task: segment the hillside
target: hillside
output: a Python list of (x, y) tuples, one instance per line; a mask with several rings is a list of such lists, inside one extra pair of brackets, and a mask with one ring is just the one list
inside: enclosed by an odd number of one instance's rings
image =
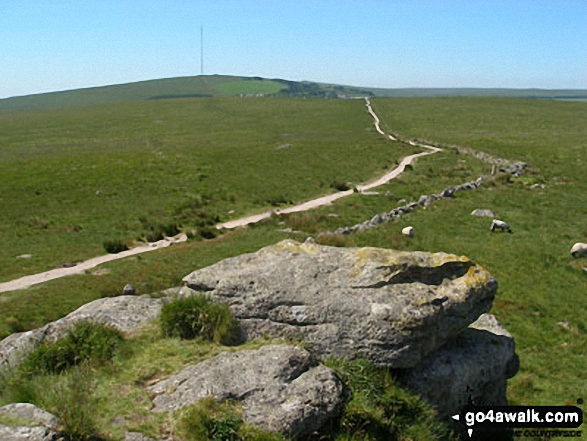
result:
[(168, 78), (105, 86), (13, 97), (0, 100), (0, 112), (31, 110), (41, 110), (53, 108), (59, 108), (152, 100), (186, 98), (264, 95), (304, 96), (333, 97), (340, 95), (366, 96), (371, 94), (365, 90), (342, 86), (324, 85), (308, 82), (296, 82), (278, 79), (266, 79), (258, 77), (246, 77), (211, 75), (203, 76)]
[(186, 98), (243, 96), (286, 96), (336, 98), (368, 97), (508, 97), (513, 98), (583, 100), (587, 100), (587, 90), (508, 89), (458, 88), (379, 88), (359, 87), (303, 81), (299, 82), (280, 79), (267, 79), (259, 77), (247, 77), (215, 75), (196, 76), (159, 79), (121, 84), (61, 91), (0, 99), (0, 112), (48, 109), (151, 100)]

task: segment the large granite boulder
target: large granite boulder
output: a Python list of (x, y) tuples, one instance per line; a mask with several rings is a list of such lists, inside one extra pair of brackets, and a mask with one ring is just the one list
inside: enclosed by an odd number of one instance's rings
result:
[(19, 364), (24, 357), (43, 342), (54, 342), (65, 336), (77, 322), (89, 321), (110, 326), (124, 333), (129, 333), (159, 316), (163, 300), (159, 299), (153, 299), (147, 296), (119, 296), (119, 297), (99, 299), (84, 305), (60, 320), (48, 324), (41, 328), (21, 333), (12, 334), (0, 342), (0, 370), (7, 367), (13, 367)]
[(425, 356), (441, 347), (490, 309), (497, 287), (496, 281), (483, 269), (465, 257), (442, 253), (404, 252), (374, 248), (338, 248), (286, 240), (253, 253), (230, 258), (194, 272), (184, 278), (185, 286), (180, 295), (184, 296), (204, 293), (214, 300), (227, 303), (249, 339), (264, 336), (302, 339), (309, 344), (319, 357), (335, 356), (351, 359), (361, 355), (380, 367), (405, 368), (416, 366)]
[(239, 401), (242, 405), (244, 422), (272, 432), (278, 432), (291, 437), (298, 437), (306, 435), (320, 428), (327, 421), (337, 416), (343, 403), (343, 385), (332, 369), (318, 364), (313, 356), (305, 350), (297, 347), (276, 345), (269, 345), (256, 350), (243, 350), (235, 352), (225, 352), (211, 359), (187, 367), (177, 374), (149, 388), (153, 396), (154, 412), (173, 411), (197, 402), (206, 397), (213, 397), (220, 402), (229, 399)]
[(519, 366), (518, 358), (515, 352), (514, 338), (502, 327), (493, 315), (484, 314), (444, 347), (425, 358), (418, 366), (398, 373), (398, 380), (407, 388), (417, 393), (436, 408), (442, 416), (448, 417), (457, 413), (467, 404), (500, 406), (508, 404), (506, 397), (507, 380), (516, 374)]

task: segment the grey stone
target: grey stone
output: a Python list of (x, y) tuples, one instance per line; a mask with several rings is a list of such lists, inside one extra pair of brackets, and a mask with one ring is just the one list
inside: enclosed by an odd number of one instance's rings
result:
[(475, 216), (484, 217), (496, 218), (497, 214), (494, 212), (490, 210), (486, 209), (476, 209), (471, 212), (471, 215)]
[(305, 350), (297, 347), (274, 345), (268, 345), (256, 350), (243, 350), (235, 352), (225, 352), (211, 359), (189, 366), (177, 374), (149, 388), (154, 397), (154, 412), (173, 411), (194, 403), (206, 397), (212, 397), (221, 402), (228, 399), (239, 401), (242, 405), (244, 422), (272, 432), (278, 432), (291, 437), (298, 437), (306, 435), (320, 428), (324, 423), (338, 415), (343, 401), (343, 385), (332, 369), (318, 364), (312, 355)]
[(455, 190), (453, 187), (448, 187), (442, 192), (441, 196), (444, 198), (449, 198), (454, 196)]
[(497, 283), (487, 272), (467, 258), (443, 253), (403, 252), (374, 248), (335, 248), (286, 240), (253, 253), (230, 258), (194, 272), (183, 279), (186, 286), (181, 295), (205, 294), (215, 301), (227, 303), (249, 340), (264, 335), (277, 338), (305, 339), (320, 357), (336, 356), (351, 359), (361, 355), (376, 365), (402, 368), (415, 366), (425, 356), (450, 340), (490, 308), (497, 288)]
[(59, 423), (59, 419), (51, 413), (45, 411), (30, 403), (13, 403), (0, 407), (0, 414), (8, 415), (25, 421), (52, 428), (56, 428)]
[(64, 439), (53, 430), (45, 427), (13, 427), (0, 425), (0, 440), (5, 441), (60, 441)]
[(145, 436), (140, 433), (134, 432), (125, 432), (123, 441), (157, 441), (157, 440)]
[(430, 204), (430, 200), (429, 196), (423, 195), (419, 198), (417, 204), (422, 206), (426, 206)]
[(6, 367), (18, 365), (23, 357), (43, 342), (54, 342), (65, 336), (78, 322), (89, 321), (110, 326), (124, 333), (130, 333), (159, 315), (162, 303), (162, 299), (153, 299), (147, 296), (119, 296), (119, 297), (99, 299), (84, 305), (60, 320), (50, 323), (41, 328), (21, 333), (12, 334), (0, 342), (0, 370)]
[(424, 359), (418, 366), (398, 373), (399, 382), (430, 403), (445, 417), (456, 414), (470, 401), (478, 405), (507, 405), (506, 393), (507, 379), (515, 375), (519, 367), (518, 357), (515, 353), (515, 345), (513, 337), (502, 327), (493, 315), (484, 314), (444, 347)]
[(18, 259), (30, 259), (34, 256), (31, 254), (23, 254), (16, 257)]

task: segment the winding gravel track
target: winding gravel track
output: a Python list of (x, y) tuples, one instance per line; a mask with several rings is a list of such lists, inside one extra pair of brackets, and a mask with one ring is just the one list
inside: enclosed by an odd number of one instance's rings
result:
[[(13, 280), (8, 282), (0, 283), (0, 292), (5, 292), (28, 288), (34, 285), (70, 275), (80, 274), (101, 264), (130, 256), (165, 248), (174, 243), (185, 242), (188, 237), (183, 234), (174, 238), (170, 238), (115, 254), (108, 254), (90, 259), (68, 268), (59, 268)], [(353, 194), (353, 190), (348, 190), (321, 197), (298, 205), (281, 210), (273, 210), (216, 225), (218, 229), (230, 229), (258, 222), (269, 217), (275, 213), (289, 213), (306, 211), (321, 206), (329, 204), (339, 199)], [(410, 145), (423, 148), (428, 151), (404, 157), (397, 167), (373, 182), (357, 186), (359, 192), (366, 191), (384, 184), (395, 178), (402, 173), (407, 165), (412, 163), (416, 158), (433, 154), (439, 152), (441, 149), (409, 141)], [(386, 135), (380, 127), (380, 120), (373, 110), (369, 99), (365, 98), (367, 110), (374, 120), (377, 132), (393, 141), (399, 141), (391, 135)]]

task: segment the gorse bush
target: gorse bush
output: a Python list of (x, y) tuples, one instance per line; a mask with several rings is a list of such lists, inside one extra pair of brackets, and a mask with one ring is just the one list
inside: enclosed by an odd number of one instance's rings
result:
[(54, 343), (45, 343), (38, 347), (26, 358), (21, 366), (21, 370), (29, 375), (49, 373), (59, 373), (70, 367), (86, 362), (96, 364), (102, 364), (111, 359), (119, 346), (123, 341), (123, 335), (118, 331), (109, 327), (89, 322), (79, 322), (66, 337)]
[(128, 247), (123, 240), (119, 239), (115, 239), (111, 240), (106, 240), (103, 242), (103, 246), (105, 250), (109, 253), (115, 254), (124, 251), (128, 250)]
[(163, 335), (179, 337), (183, 339), (192, 339), (199, 337), (206, 340), (224, 344), (230, 344), (236, 342), (236, 323), (227, 305), (215, 303), (205, 296), (191, 296), (178, 299), (164, 305), (160, 317)]

